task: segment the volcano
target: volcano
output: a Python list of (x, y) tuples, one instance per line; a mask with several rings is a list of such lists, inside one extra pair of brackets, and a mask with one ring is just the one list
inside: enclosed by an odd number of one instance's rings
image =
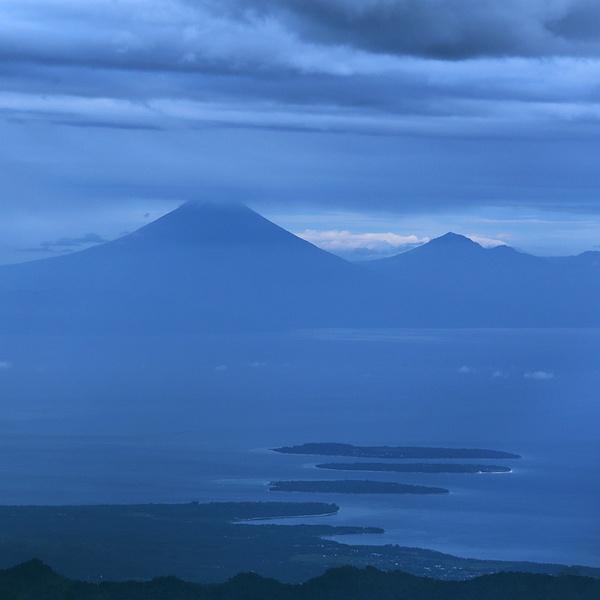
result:
[(347, 298), (359, 286), (360, 268), (322, 250), (279, 227), (245, 206), (190, 202), (134, 232), (119, 239), (68, 255), (0, 268), (0, 306), (4, 331), (101, 332), (118, 330), (149, 332), (249, 328), (266, 329), (312, 325), (344, 324), (349, 314)]
[(486, 248), (459, 234), (449, 233), (412, 250), (368, 263), (352, 264), (317, 247), (278, 226), (245, 206), (191, 202), (122, 238), (72, 254), (0, 268), (0, 326), (4, 332), (100, 333), (113, 332), (156, 334), (171, 332), (258, 330), (329, 327), (561, 327), (600, 326), (600, 252), (589, 252), (574, 257), (550, 258), (535, 257), (506, 246)]

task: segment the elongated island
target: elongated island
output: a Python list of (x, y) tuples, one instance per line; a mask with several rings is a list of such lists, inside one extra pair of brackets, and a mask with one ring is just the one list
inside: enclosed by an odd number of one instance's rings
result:
[(359, 462), (355, 463), (329, 463), (317, 464), (316, 468), (334, 470), (371, 472), (426, 473), (464, 473), (468, 474), (499, 473), (509, 473), (513, 470), (510, 467), (497, 465), (448, 463), (376, 463)]
[(314, 455), (390, 459), (518, 459), (521, 455), (503, 451), (487, 449), (434, 447), (404, 446), (357, 446), (349, 444), (339, 443), (322, 442), (320, 443), (307, 443), (299, 445), (274, 448), (273, 451), (286, 454)]
[(405, 484), (392, 482), (361, 480), (323, 480), (309, 481), (302, 480), (298, 481), (274, 481), (269, 484), (270, 491), (283, 492), (341, 493), (346, 494), (445, 494), (450, 493), (448, 489), (437, 487)]

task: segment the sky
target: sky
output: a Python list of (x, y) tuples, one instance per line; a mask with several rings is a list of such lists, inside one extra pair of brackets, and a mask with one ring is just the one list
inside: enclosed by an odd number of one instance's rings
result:
[(505, 243), (536, 254), (570, 254), (600, 247), (600, 3), (593, 0), (250, 0), (2, 0), (0, 12), (0, 263), (17, 262), (76, 250), (129, 232), (188, 200), (244, 201), (281, 225), (330, 250), (355, 259), (392, 254), (453, 229), (488, 245)]

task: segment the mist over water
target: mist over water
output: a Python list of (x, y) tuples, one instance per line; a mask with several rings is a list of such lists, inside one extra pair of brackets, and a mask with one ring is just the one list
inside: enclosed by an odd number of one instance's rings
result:
[[(385, 527), (387, 534), (343, 540), (428, 547), (467, 556), (550, 561), (600, 566), (600, 527), (598, 523), (600, 446), (596, 427), (600, 416), (600, 330), (319, 330), (239, 336), (107, 337), (4, 336), (0, 340), (0, 393), (3, 403), (0, 454), (4, 504), (136, 502), (183, 502), (191, 500), (321, 500), (338, 502), (342, 511), (328, 522)], [(515, 471), (509, 475), (349, 473), (313, 469), (321, 457), (277, 455), (266, 449), (308, 441), (334, 441), (362, 444), (475, 446), (517, 452), (524, 458), (509, 463)], [(357, 478), (443, 486), (452, 490), (450, 496), (361, 496), (326, 494), (275, 494), (266, 489), (272, 479)]]

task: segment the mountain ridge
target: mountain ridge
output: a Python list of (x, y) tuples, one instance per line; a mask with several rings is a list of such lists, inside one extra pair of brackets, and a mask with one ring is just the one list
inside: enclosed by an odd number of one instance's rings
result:
[(600, 312), (593, 299), (600, 294), (600, 253), (586, 253), (575, 257), (551, 258), (531, 256), (508, 246), (485, 248), (467, 237), (450, 232), (412, 250), (359, 265), (336, 256), (283, 229), (244, 205), (190, 202), (124, 237), (67, 255), (0, 267), (0, 325), (9, 331), (169, 331), (302, 328), (323, 327), (513, 327), (600, 326)]
[(81, 600), (119, 600), (125, 598), (185, 598), (191, 600), (252, 600), (258, 598), (267, 598), (283, 600), (305, 600), (318, 597), (324, 600), (338, 600), (350, 598), (357, 600), (370, 600), (375, 593), (380, 600), (390, 600), (402, 597), (414, 600), (424, 600), (434, 597), (440, 600), (453, 600), (476, 597), (481, 600), (496, 600), (501, 597), (519, 600), (561, 600), (574, 593), (580, 600), (594, 599), (600, 592), (600, 582), (596, 579), (566, 573), (555, 576), (544, 574), (518, 573), (510, 572), (485, 575), (462, 581), (446, 581), (425, 577), (418, 577), (402, 571), (382, 571), (370, 566), (363, 568), (340, 566), (299, 584), (289, 584), (252, 572), (240, 573), (224, 582), (216, 584), (191, 583), (172, 576), (157, 577), (148, 581), (108, 581), (99, 583), (72, 579), (61, 576), (39, 560), (31, 561), (0, 571), (0, 590), (6, 600), (20, 600), (24, 598), (42, 598), (53, 600), (76, 597)]

